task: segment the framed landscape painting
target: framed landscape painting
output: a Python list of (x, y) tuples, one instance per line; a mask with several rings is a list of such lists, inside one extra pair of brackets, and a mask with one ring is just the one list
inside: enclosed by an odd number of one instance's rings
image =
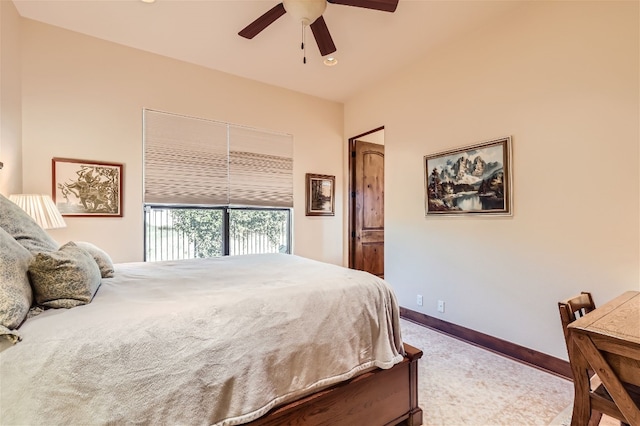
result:
[(335, 200), (335, 176), (314, 174), (306, 174), (306, 216), (334, 216)]
[(52, 197), (62, 216), (122, 217), (123, 164), (109, 163), (63, 158), (52, 158)]
[(435, 154), (424, 156), (425, 174), (425, 205), (426, 215), (465, 215), (469, 214), (490, 215), (512, 215), (511, 154), (511, 137), (505, 137), (495, 140)]

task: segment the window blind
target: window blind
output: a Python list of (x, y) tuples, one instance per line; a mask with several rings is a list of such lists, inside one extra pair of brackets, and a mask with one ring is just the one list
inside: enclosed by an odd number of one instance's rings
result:
[(169, 204), (224, 204), (228, 202), (227, 129), (224, 124), (200, 119), (155, 111), (144, 110), (144, 201), (148, 203)]
[(292, 146), (292, 139), (290, 135), (270, 133), (253, 129), (235, 126), (229, 126), (229, 183), (230, 205), (243, 205), (281, 207), (293, 207), (292, 175), (293, 171)]
[(219, 122), (144, 109), (144, 202), (151, 204), (209, 205), (231, 205), (273, 207), (293, 207), (293, 139), (291, 135), (270, 132)]

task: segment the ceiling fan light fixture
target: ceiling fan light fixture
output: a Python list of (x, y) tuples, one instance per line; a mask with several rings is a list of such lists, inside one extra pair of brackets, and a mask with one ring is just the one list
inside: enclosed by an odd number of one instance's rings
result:
[(326, 8), (326, 0), (283, 0), (283, 5), (286, 11), (292, 18), (306, 26), (311, 24), (317, 20), (323, 13)]
[(335, 57), (331, 56), (327, 56), (323, 61), (323, 63), (327, 66), (334, 66), (338, 64), (338, 60)]
[[(252, 39), (284, 14), (289, 14), (302, 28), (302, 38), (301, 49), (305, 51), (305, 29), (310, 27), (322, 57), (332, 54), (337, 50), (323, 16), (328, 3), (357, 7), (366, 9), (395, 12), (399, 0), (282, 0), (280, 2), (249, 24), (238, 33), (241, 37)], [(306, 53), (302, 61), (306, 64)], [(335, 65), (331, 60), (330, 64)]]

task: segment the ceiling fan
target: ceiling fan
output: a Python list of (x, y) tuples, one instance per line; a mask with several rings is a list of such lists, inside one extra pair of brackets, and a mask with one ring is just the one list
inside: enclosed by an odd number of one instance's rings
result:
[[(325, 56), (335, 52), (336, 48), (324, 19), (322, 15), (326, 7), (327, 2), (335, 4), (345, 5), (389, 12), (395, 12), (399, 0), (283, 0), (282, 2), (273, 7), (242, 30), (237, 34), (250, 40), (286, 13), (292, 15), (295, 20), (302, 23), (303, 28), (308, 25), (311, 29), (319, 49), (322, 56)], [(304, 49), (304, 31), (302, 48)]]

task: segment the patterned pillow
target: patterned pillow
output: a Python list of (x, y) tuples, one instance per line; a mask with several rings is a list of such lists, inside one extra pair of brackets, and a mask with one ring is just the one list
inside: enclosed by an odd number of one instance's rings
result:
[(88, 242), (79, 241), (74, 244), (91, 254), (98, 266), (100, 270), (102, 278), (110, 278), (114, 276), (114, 266), (112, 260), (108, 254), (103, 250), (93, 244)]
[(34, 254), (38, 252), (52, 251), (56, 251), (59, 246), (28, 214), (14, 203), (0, 194), (0, 228), (2, 228), (18, 242), (30, 252)]
[(33, 256), (4, 230), (0, 228), (0, 335), (14, 341), (20, 340), (19, 334), (14, 331), (25, 319), (31, 305), (33, 296), (27, 272), (29, 264)]
[(68, 242), (55, 252), (37, 253), (29, 268), (29, 273), (35, 296), (36, 302), (40, 305), (55, 308), (69, 308), (90, 303), (101, 282), (101, 274), (97, 264), (89, 253), (72, 242)]

